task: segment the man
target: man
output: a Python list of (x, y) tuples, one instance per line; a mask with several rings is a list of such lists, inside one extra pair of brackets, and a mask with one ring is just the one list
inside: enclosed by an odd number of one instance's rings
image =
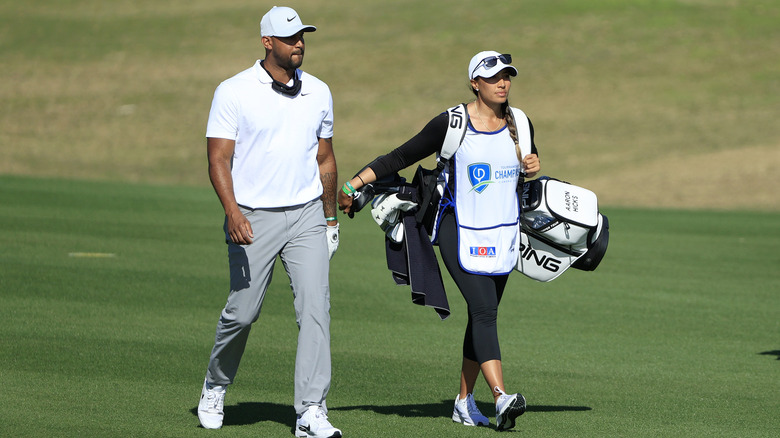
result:
[(338, 246), (338, 223), (336, 219), (337, 169), (332, 145), (333, 123), (333, 104), (329, 89), (325, 83), (299, 69), (304, 58), (304, 33), (317, 30), (314, 26), (303, 25), (296, 11), (287, 7), (273, 7), (261, 20), (261, 35), (266, 58), (219, 85), (214, 95), (206, 132), (210, 180), (226, 213), (225, 229), (230, 269), (230, 292), (220, 318), (198, 409), (199, 421), (204, 428), (221, 428), (226, 385), (233, 383), (251, 326), (258, 318), (278, 254), (290, 278), (299, 330), (295, 371), (294, 407), (297, 414), (295, 437), (341, 437), (341, 431), (329, 424), (325, 402), (331, 378), (329, 295), (329, 261)]

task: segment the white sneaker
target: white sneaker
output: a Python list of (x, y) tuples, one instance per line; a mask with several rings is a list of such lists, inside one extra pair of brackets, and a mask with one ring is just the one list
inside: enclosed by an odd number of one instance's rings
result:
[(496, 424), (499, 431), (511, 429), (515, 426), (515, 419), (526, 411), (526, 400), (520, 393), (511, 394), (507, 394), (496, 387), (494, 390), (501, 393), (496, 402)]
[(295, 428), (295, 436), (301, 438), (311, 437), (312, 438), (335, 438), (342, 437), (342, 432), (331, 425), (324, 410), (321, 406), (310, 406), (302, 415), (298, 416)]
[(485, 426), (489, 425), (489, 419), (480, 412), (476, 405), (473, 394), (469, 393), (465, 399), (459, 399), (459, 395), (456, 396), (452, 418), (453, 421), (468, 426)]
[(226, 390), (226, 386), (210, 386), (204, 379), (204, 383), (198, 407), (198, 417), (202, 426), (207, 429), (218, 429), (222, 426), (224, 414), (223, 410), (224, 406), (224, 399)]

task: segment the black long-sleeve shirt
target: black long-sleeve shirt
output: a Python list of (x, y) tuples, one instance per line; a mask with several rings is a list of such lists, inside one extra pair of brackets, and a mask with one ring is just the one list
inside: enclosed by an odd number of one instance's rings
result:
[[(446, 135), (448, 124), (447, 112), (443, 112), (431, 120), (419, 133), (403, 144), (387, 154), (378, 157), (368, 165), (376, 175), (378, 180), (408, 167), (421, 160), (435, 153), (440, 153)], [(531, 140), (531, 150), (533, 154), (538, 154), (534, 139), (534, 128), (529, 118), (529, 124)]]

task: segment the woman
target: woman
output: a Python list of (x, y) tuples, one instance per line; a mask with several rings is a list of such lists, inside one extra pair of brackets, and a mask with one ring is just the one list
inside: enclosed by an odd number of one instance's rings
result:
[[(468, 75), (475, 100), (467, 104), (468, 126), (464, 139), (443, 173), (447, 184), (440, 206), (437, 240), (442, 260), (468, 305), (468, 322), (464, 338), (460, 390), (455, 402), (452, 419), (467, 426), (488, 425), (489, 421), (478, 409), (473, 397), (473, 392), (480, 370), (493, 393), (498, 431), (513, 428), (516, 417), (525, 412), (525, 398), (519, 393), (507, 394), (504, 385), (496, 324), (498, 307), (508, 278), (517, 260), (519, 224), (517, 188), (521, 176), (533, 177), (541, 168), (533, 138), (533, 126), (520, 110), (512, 111), (507, 101), (512, 79), (518, 72), (511, 64), (511, 56), (485, 50), (474, 56), (469, 63)], [(349, 214), (355, 189), (403, 169), (441, 150), (448, 123), (446, 111), (429, 122), (420, 133), (388, 154), (377, 158), (355, 177), (344, 184), (338, 199), (340, 209)]]

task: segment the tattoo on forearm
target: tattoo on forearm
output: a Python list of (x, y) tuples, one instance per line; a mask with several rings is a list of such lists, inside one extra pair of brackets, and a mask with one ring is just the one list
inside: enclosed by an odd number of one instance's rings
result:
[(321, 179), (323, 187), (323, 193), (322, 197), (324, 213), (326, 217), (337, 217), (337, 212), (336, 201), (337, 175), (336, 171), (327, 173), (321, 174)]

